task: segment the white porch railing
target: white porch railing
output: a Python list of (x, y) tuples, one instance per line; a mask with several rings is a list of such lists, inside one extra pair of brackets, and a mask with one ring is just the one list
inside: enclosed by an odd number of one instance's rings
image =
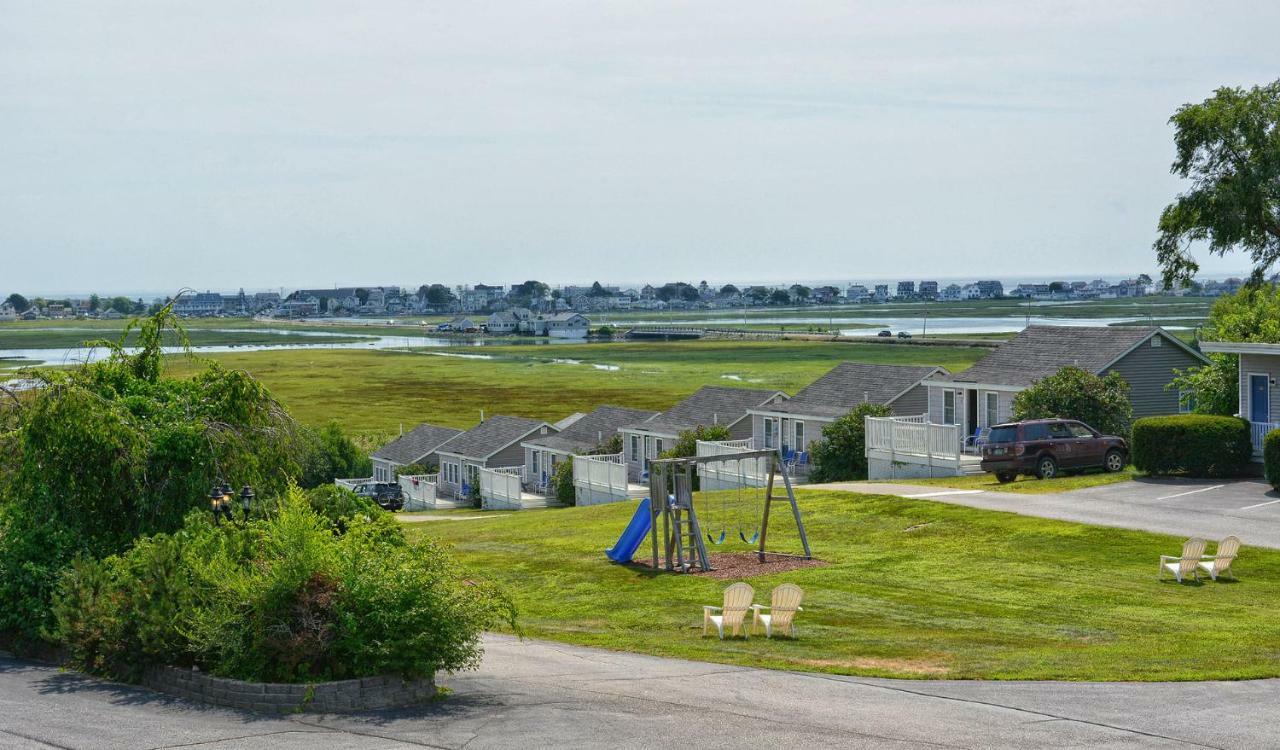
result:
[(478, 468), (478, 475), (482, 508), (489, 510), (516, 510), (521, 509), (523, 467), (499, 467), (495, 468)]
[(628, 499), (628, 470), (622, 453), (608, 455), (573, 456), (573, 479), (576, 499), (579, 505), (587, 505), (622, 501)]
[(865, 417), (866, 451), (882, 451), (890, 453), (954, 459), (959, 462), (961, 445), (958, 425), (940, 425), (928, 423), (925, 416), (915, 417)]
[(358, 485), (375, 482), (372, 477), (367, 477), (365, 478), (342, 478), (334, 480), (334, 484), (337, 486), (354, 491)]
[(1263, 449), (1263, 445), (1266, 435), (1273, 430), (1280, 429), (1280, 423), (1250, 422), (1251, 438), (1252, 443), (1255, 454), (1261, 454)]
[(428, 474), (426, 475), (403, 475), (398, 478), (399, 483), (404, 494), (405, 510), (421, 510), (436, 507), (438, 474)]
[[(731, 459), (721, 462), (702, 463), (696, 466), (702, 490), (709, 490), (744, 487), (762, 487), (766, 484), (769, 467), (769, 460), (766, 456), (746, 459)], [(747, 451), (754, 450), (754, 440), (749, 438), (744, 440), (726, 441), (696, 441), (696, 452), (699, 457), (727, 456)]]

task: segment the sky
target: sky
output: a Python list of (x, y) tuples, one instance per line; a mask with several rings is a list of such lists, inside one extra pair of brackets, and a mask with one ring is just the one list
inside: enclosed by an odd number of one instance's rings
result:
[[(1223, 85), (1249, 86), (1280, 78), (1280, 2), (894, 2), (481, 2), (284, 0), (210, 3), (0, 0), (0, 291), (66, 292), (296, 287), (340, 284), (511, 283), (534, 277), (551, 282), (764, 281), (1132, 275), (1156, 270), (1151, 244), (1159, 212), (1185, 185), (1168, 173), (1173, 154), (1170, 114)], [(1243, 271), (1248, 260), (1241, 255), (1202, 263), (1210, 274)]]

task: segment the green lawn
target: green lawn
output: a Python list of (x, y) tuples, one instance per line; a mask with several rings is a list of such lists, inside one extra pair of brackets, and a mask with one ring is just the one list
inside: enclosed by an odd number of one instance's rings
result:
[[(1032, 518), (916, 500), (832, 492), (800, 492), (799, 497), (814, 553), (830, 566), (751, 578), (758, 602), (766, 603), (770, 587), (789, 580), (807, 590), (799, 640), (720, 640), (701, 637), (701, 605), (718, 604), (727, 581), (662, 573), (608, 563), (602, 551), (615, 542), (635, 507), (631, 503), (522, 513), (504, 519), (411, 524), (409, 533), (448, 542), (469, 569), (506, 584), (517, 599), (527, 636), (657, 655), (774, 668), (862, 675), (998, 679), (1159, 680), (1258, 678), (1280, 676), (1280, 552), (1245, 547), (1237, 564), (1238, 583), (1179, 584), (1156, 581), (1157, 555), (1177, 553), (1181, 538)], [(798, 550), (797, 538), (784, 508), (774, 514), (771, 548)], [(705, 527), (719, 528), (714, 501), (701, 513)], [(745, 550), (736, 540), (714, 550)]]
[[(493, 346), (408, 352), (349, 350), (307, 350), (231, 353), (212, 357), (226, 366), (247, 370), (261, 380), (302, 421), (315, 425), (334, 418), (356, 433), (386, 433), (427, 421), (460, 428), (474, 426), (482, 409), (489, 415), (501, 413), (556, 420), (577, 411), (588, 411), (605, 404), (662, 410), (706, 384), (779, 389), (794, 393), (843, 360), (943, 365), (953, 370), (963, 369), (987, 352), (983, 349), (945, 346), (929, 347), (850, 343), (729, 341), (707, 341)], [(179, 372), (191, 367), (184, 359), (170, 360)], [(470, 359), (456, 355), (482, 355), (493, 359)]]
[(993, 474), (989, 474), (921, 479), (892, 480), (893, 483), (925, 485), (959, 489), (971, 489), (1028, 494), (1038, 494), (1062, 492), (1129, 481), (1139, 474), (1131, 465), (1123, 471), (1113, 473), (1101, 472), (1094, 472), (1065, 475), (1047, 480), (1040, 480), (1032, 476), (1020, 476), (1012, 482), (1005, 484), (1000, 483)]

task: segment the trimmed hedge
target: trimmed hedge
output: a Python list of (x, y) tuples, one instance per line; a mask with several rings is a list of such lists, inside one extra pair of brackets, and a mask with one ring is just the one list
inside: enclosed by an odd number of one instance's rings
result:
[(1280, 489), (1280, 428), (1266, 434), (1263, 445), (1263, 454), (1266, 480), (1276, 489)]
[(1230, 477), (1243, 475), (1252, 457), (1249, 422), (1241, 418), (1198, 414), (1140, 418), (1134, 423), (1131, 451), (1132, 461), (1137, 470), (1156, 475), (1176, 474), (1194, 477)]

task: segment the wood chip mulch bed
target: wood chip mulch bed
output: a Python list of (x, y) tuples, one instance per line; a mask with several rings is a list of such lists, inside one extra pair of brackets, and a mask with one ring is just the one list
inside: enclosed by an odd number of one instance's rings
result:
[[(710, 559), (712, 571), (704, 572), (697, 568), (690, 573), (720, 580), (740, 579), (807, 568), (825, 567), (829, 563), (816, 559), (805, 560), (804, 558), (772, 554), (766, 554), (764, 563), (759, 562), (757, 552), (734, 552), (732, 553), (711, 553)], [(638, 556), (629, 565), (640, 568), (651, 568), (651, 558)], [(660, 566), (665, 564), (665, 559), (661, 559)]]

